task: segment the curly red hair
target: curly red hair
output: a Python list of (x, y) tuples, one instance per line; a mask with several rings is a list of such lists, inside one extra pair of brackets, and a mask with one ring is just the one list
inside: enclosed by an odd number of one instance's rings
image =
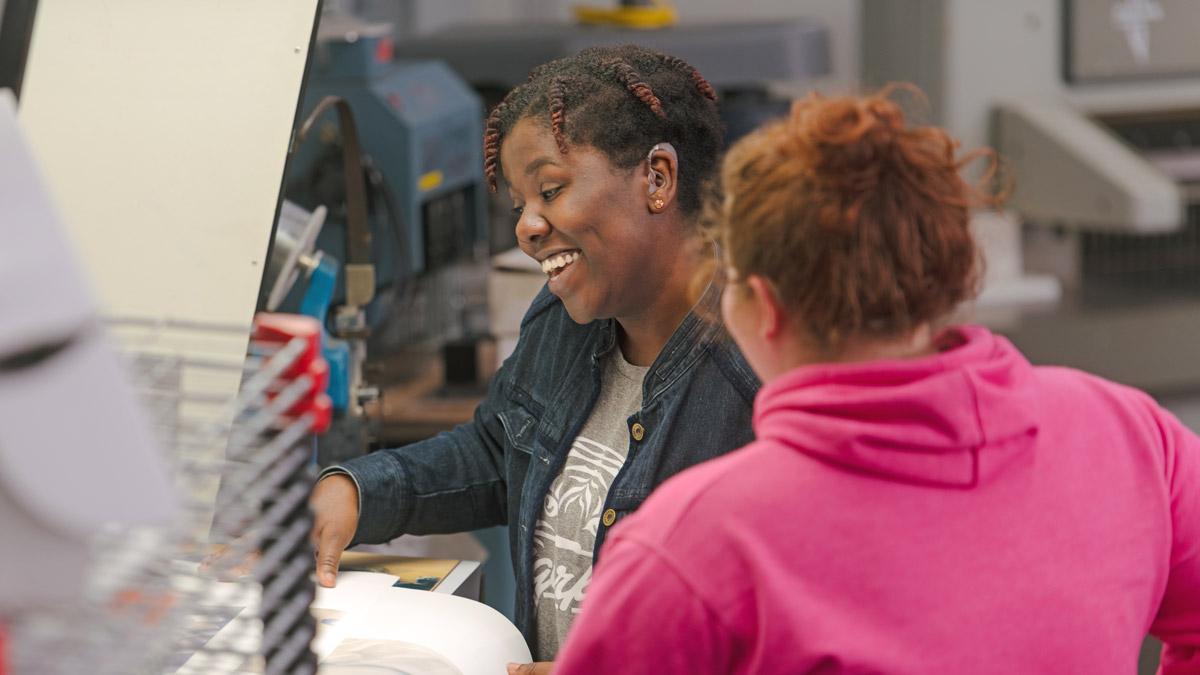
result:
[(729, 262), (742, 278), (753, 273), (769, 281), (798, 326), (821, 347), (831, 347), (850, 336), (904, 336), (923, 323), (939, 320), (976, 293), (983, 268), (968, 224), (972, 208), (999, 205), (1004, 195), (968, 184), (959, 173), (970, 162), (983, 156), (989, 165), (982, 182), (988, 187), (996, 181), (997, 155), (987, 148), (958, 157), (958, 143), (939, 127), (906, 128), (903, 112), (885, 91), (873, 96), (825, 98), (816, 94), (795, 103), (787, 117), (768, 124), (740, 141), (729, 150), (723, 166), (724, 206), (718, 223)]

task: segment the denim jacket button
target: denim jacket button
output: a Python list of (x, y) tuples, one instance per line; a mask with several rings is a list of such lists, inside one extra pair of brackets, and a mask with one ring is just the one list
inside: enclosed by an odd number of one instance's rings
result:
[(640, 441), (644, 438), (645, 431), (644, 427), (640, 423), (636, 423), (631, 427), (632, 435), (635, 441)]
[(611, 526), (615, 522), (616, 518), (616, 513), (614, 509), (609, 509), (604, 512), (602, 517), (602, 521), (605, 526)]

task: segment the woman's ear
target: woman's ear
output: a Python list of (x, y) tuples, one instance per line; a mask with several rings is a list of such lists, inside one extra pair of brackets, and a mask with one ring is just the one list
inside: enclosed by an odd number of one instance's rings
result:
[(653, 213), (662, 213), (677, 198), (678, 178), (678, 161), (676, 152), (668, 143), (654, 145), (647, 157), (647, 202), (649, 210)]
[(773, 342), (780, 338), (786, 324), (786, 314), (772, 284), (759, 275), (751, 274), (746, 279), (746, 283), (750, 290), (753, 297), (753, 302), (757, 311), (757, 322), (756, 333), (763, 340)]

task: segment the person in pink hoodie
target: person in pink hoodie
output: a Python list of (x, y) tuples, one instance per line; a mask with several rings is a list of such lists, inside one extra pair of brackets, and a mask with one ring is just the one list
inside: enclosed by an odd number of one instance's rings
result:
[(948, 314), (975, 294), (981, 266), (967, 225), (972, 207), (998, 205), (994, 190), (972, 187), (959, 176), (965, 162), (982, 157), (994, 168), (990, 151), (960, 157), (956, 143), (940, 128), (907, 128), (900, 109), (883, 94), (871, 97), (811, 98), (730, 149), (723, 170), (725, 197), (719, 227), (731, 278), (721, 304), (725, 323), (765, 385), (754, 402), (754, 443), (672, 477), (608, 536), (582, 609), (559, 656), (555, 673), (975, 673), (1132, 673), (1147, 632), (1164, 641), (1160, 670), (1165, 674), (1200, 673), (1200, 439), (1147, 395), (1074, 369), (1032, 366), (1007, 340), (975, 325), (946, 327)]

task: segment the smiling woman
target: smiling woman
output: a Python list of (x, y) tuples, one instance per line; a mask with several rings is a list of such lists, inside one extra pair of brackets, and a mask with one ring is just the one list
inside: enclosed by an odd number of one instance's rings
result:
[[(520, 215), (515, 229), (521, 248), (542, 264), (549, 277), (548, 289), (561, 299), (572, 319), (582, 324), (600, 318), (616, 318), (622, 329), (618, 337), (626, 357), (638, 365), (649, 366), (690, 307), (687, 290), (700, 248), (690, 220), (677, 208), (676, 163), (661, 149), (644, 159), (646, 166), (623, 169), (612, 164), (603, 152), (585, 145), (565, 154), (560, 153), (550, 130), (536, 120), (524, 119), (511, 130), (501, 155), (513, 201)], [(646, 178), (657, 162), (662, 180)], [(673, 265), (672, 256), (684, 259)]]
[[(493, 190), (502, 172), (518, 219), (515, 231), (523, 251), (541, 263), (548, 283), (525, 315), (517, 348), (495, 376), (471, 423), (411, 447), (379, 452), (328, 470), (314, 492), (319, 576), (329, 586), (342, 550), (350, 543), (386, 541), (401, 534), (454, 532), (508, 523), (518, 586), (516, 621), (539, 662), (554, 659), (586, 591), (595, 557), (610, 527), (638, 508), (656, 486), (683, 469), (730, 451), (751, 439), (750, 412), (759, 381), (721, 325), (718, 308), (725, 271), (717, 269), (698, 301), (690, 291), (705, 259), (698, 221), (704, 185), (714, 179), (724, 135), (712, 89), (696, 70), (678, 58), (632, 45), (592, 48), (535, 69), (489, 116), (485, 138), (485, 168)], [(545, 669), (528, 665), (515, 672), (536, 673)]]
[(695, 70), (675, 57), (633, 47), (596, 47), (536, 69), (529, 82), (513, 91), (490, 115), (485, 140), (485, 163), (493, 190), (501, 167), (519, 218), (515, 231), (523, 251), (541, 262), (550, 279), (548, 288), (562, 300), (572, 318), (583, 324), (598, 318), (617, 318), (622, 330), (619, 338), (626, 357), (641, 365), (649, 365), (690, 307), (687, 289), (698, 252), (695, 219), (701, 205), (700, 186), (714, 174), (722, 137), (712, 89)]

